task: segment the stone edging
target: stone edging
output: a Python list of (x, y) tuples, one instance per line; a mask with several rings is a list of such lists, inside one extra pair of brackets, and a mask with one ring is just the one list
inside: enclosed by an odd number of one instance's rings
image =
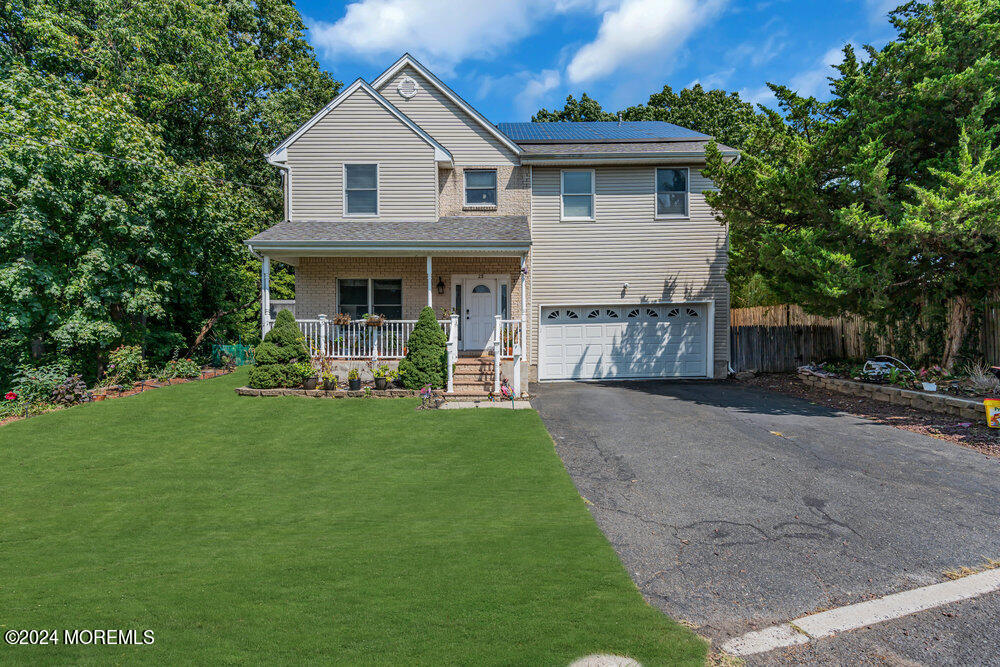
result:
[(816, 386), (847, 394), (864, 397), (909, 407), (947, 414), (969, 420), (985, 422), (985, 411), (982, 401), (941, 394), (903, 389), (887, 385), (879, 385), (836, 378), (825, 377), (800, 372), (798, 377), (811, 386)]
[[(244, 386), (235, 389), (237, 395), (258, 397), (267, 396), (300, 396), (320, 398), (363, 398), (367, 396), (365, 390), (325, 390), (319, 389), (311, 390), (290, 388), (270, 389), (256, 389)], [(371, 398), (391, 398), (420, 397), (419, 390), (399, 389), (373, 390), (369, 393)], [(435, 397), (440, 397), (444, 395), (440, 389), (432, 392)]]

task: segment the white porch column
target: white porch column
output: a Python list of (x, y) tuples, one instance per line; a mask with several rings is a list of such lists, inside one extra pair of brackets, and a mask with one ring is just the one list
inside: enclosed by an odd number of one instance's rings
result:
[(524, 364), (528, 354), (527, 341), (528, 329), (527, 306), (527, 261), (528, 255), (524, 254), (521, 258), (521, 275), (520, 279), (521, 295), (521, 322), (520, 341), (521, 353), (516, 363), (516, 369), (517, 386), (515, 390), (519, 398), (523, 391), (520, 383), (521, 373), (521, 365)]
[(427, 306), (433, 307), (433, 296), (432, 273), (432, 257), (427, 255), (426, 260), (427, 288)]
[(263, 255), (261, 269), (261, 315), (262, 337), (268, 332), (269, 328), (270, 294), (269, 295), (270, 285), (270, 259), (268, 255)]

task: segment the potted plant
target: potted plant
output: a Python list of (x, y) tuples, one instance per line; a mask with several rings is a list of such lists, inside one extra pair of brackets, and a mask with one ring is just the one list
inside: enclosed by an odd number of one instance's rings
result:
[(348, 374), (349, 388), (352, 391), (357, 391), (361, 389), (361, 384), (360, 373), (357, 368), (352, 368)]
[(332, 322), (334, 325), (341, 326), (346, 326), (350, 324), (351, 320), (350, 316), (345, 313), (339, 313), (333, 317)]
[(381, 315), (375, 314), (366, 314), (364, 317), (366, 325), (372, 327), (378, 327), (382, 326), (385, 322), (385, 318)]
[(331, 371), (326, 371), (322, 375), (323, 388), (328, 391), (336, 390), (338, 382), (337, 376)]
[(395, 377), (395, 374), (387, 364), (380, 364), (373, 372), (375, 387), (378, 390), (386, 390), (389, 382)]

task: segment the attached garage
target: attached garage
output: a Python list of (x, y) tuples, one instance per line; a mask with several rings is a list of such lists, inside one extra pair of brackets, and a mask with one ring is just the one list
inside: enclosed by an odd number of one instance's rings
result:
[(709, 324), (709, 307), (703, 303), (685, 304), (658, 304), (567, 306), (542, 307), (540, 313), (539, 380), (654, 378), (659, 377), (706, 377), (712, 375), (709, 366), (711, 338)]

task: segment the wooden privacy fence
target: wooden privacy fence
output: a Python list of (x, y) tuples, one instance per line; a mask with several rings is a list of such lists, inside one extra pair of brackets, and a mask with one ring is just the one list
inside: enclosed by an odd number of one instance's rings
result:
[[(808, 363), (843, 358), (859, 359), (880, 354), (893, 354), (899, 347), (890, 335), (879, 334), (874, 325), (857, 316), (822, 317), (805, 313), (799, 305), (782, 305), (732, 309), (730, 334), (732, 366), (736, 371), (752, 369), (767, 372), (787, 371)], [(987, 308), (982, 334), (981, 349), (989, 363), (1000, 364), (1000, 304)], [(917, 345), (917, 355), (927, 353), (926, 342), (922, 341)]]

